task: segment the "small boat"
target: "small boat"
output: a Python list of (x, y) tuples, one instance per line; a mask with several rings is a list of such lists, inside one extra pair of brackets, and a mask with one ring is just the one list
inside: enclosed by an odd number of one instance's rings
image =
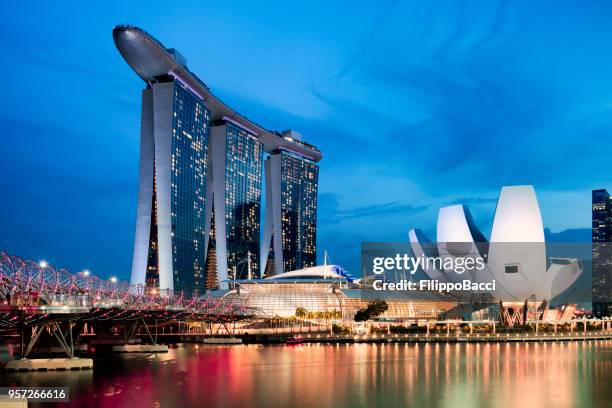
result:
[(297, 336), (292, 336), (286, 339), (285, 344), (290, 345), (302, 344), (303, 342), (303, 337), (300, 335), (295, 335)]

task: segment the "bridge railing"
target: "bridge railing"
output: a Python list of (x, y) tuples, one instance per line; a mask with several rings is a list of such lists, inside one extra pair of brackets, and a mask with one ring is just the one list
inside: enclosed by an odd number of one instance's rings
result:
[(0, 305), (11, 306), (67, 306), (93, 309), (166, 310), (182, 311), (199, 314), (222, 315), (253, 314), (251, 310), (226, 299), (209, 296), (203, 298), (198, 296), (188, 298), (181, 292), (175, 293), (170, 290), (148, 290), (142, 285), (133, 285), (125, 281), (103, 280), (96, 276), (82, 272), (74, 274), (63, 268), (57, 268), (46, 263), (42, 264), (5, 253), (0, 251)]

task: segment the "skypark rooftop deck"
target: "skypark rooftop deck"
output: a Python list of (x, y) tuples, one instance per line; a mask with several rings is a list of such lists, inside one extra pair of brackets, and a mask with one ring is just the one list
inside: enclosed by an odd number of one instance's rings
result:
[(225, 120), (235, 124), (258, 137), (267, 152), (278, 150), (287, 150), (316, 162), (321, 161), (322, 155), (317, 148), (305, 142), (282, 136), (278, 132), (267, 130), (234, 110), (214, 95), (206, 84), (187, 68), (184, 58), (174, 49), (167, 48), (156, 39), (142, 29), (127, 25), (118, 25), (113, 30), (113, 38), (118, 49), (125, 60), (140, 77), (147, 83), (157, 82), (162, 78), (170, 77), (176, 79), (201, 98), (211, 112), (211, 121)]

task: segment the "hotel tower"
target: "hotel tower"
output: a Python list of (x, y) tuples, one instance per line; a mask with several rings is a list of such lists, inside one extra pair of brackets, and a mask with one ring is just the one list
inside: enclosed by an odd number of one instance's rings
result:
[(612, 198), (606, 189), (602, 189), (592, 191), (592, 303), (593, 315), (599, 317), (605, 317), (612, 316), (612, 203)]
[[(319, 150), (302, 140), (301, 135), (294, 131), (279, 132), (266, 130), (235, 111), (211, 93), (210, 88), (188, 69), (186, 61), (177, 50), (166, 48), (149, 34), (134, 26), (116, 26), (113, 31), (114, 42), (124, 59), (146, 84), (142, 93), (140, 164), (137, 220), (132, 267), (132, 283), (143, 285), (148, 292), (168, 289), (188, 295), (202, 294), (206, 289), (228, 288), (231, 280), (253, 279), (314, 265), (316, 261), (316, 221), (318, 178), (318, 162), (323, 158)], [(266, 208), (263, 232), (261, 227), (262, 194)]]
[[(266, 189), (266, 217), (261, 255), (262, 263), (262, 276), (269, 276), (316, 265), (316, 242), (318, 167), (312, 160), (283, 150), (278, 150), (269, 155), (265, 163), (266, 186), (271, 186)], [(295, 132), (286, 132), (284, 136), (296, 140), (300, 140), (301, 136)]]

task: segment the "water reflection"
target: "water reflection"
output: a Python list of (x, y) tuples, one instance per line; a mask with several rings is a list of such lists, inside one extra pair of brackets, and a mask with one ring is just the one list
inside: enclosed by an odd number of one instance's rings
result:
[(188, 346), (170, 350), (166, 355), (122, 355), (96, 360), (96, 369), (92, 372), (9, 374), (3, 376), (2, 383), (8, 383), (33, 386), (69, 384), (74, 406), (125, 407), (194, 407), (207, 406), (240, 407), (262, 406), (273, 407), (361, 407), (386, 406), (431, 407), (509, 407), (528, 406), (561, 408), (566, 407), (607, 406), (612, 399), (612, 341), (579, 343), (467, 344), (306, 345), (298, 347), (272, 346), (236, 346), (232, 347)]

